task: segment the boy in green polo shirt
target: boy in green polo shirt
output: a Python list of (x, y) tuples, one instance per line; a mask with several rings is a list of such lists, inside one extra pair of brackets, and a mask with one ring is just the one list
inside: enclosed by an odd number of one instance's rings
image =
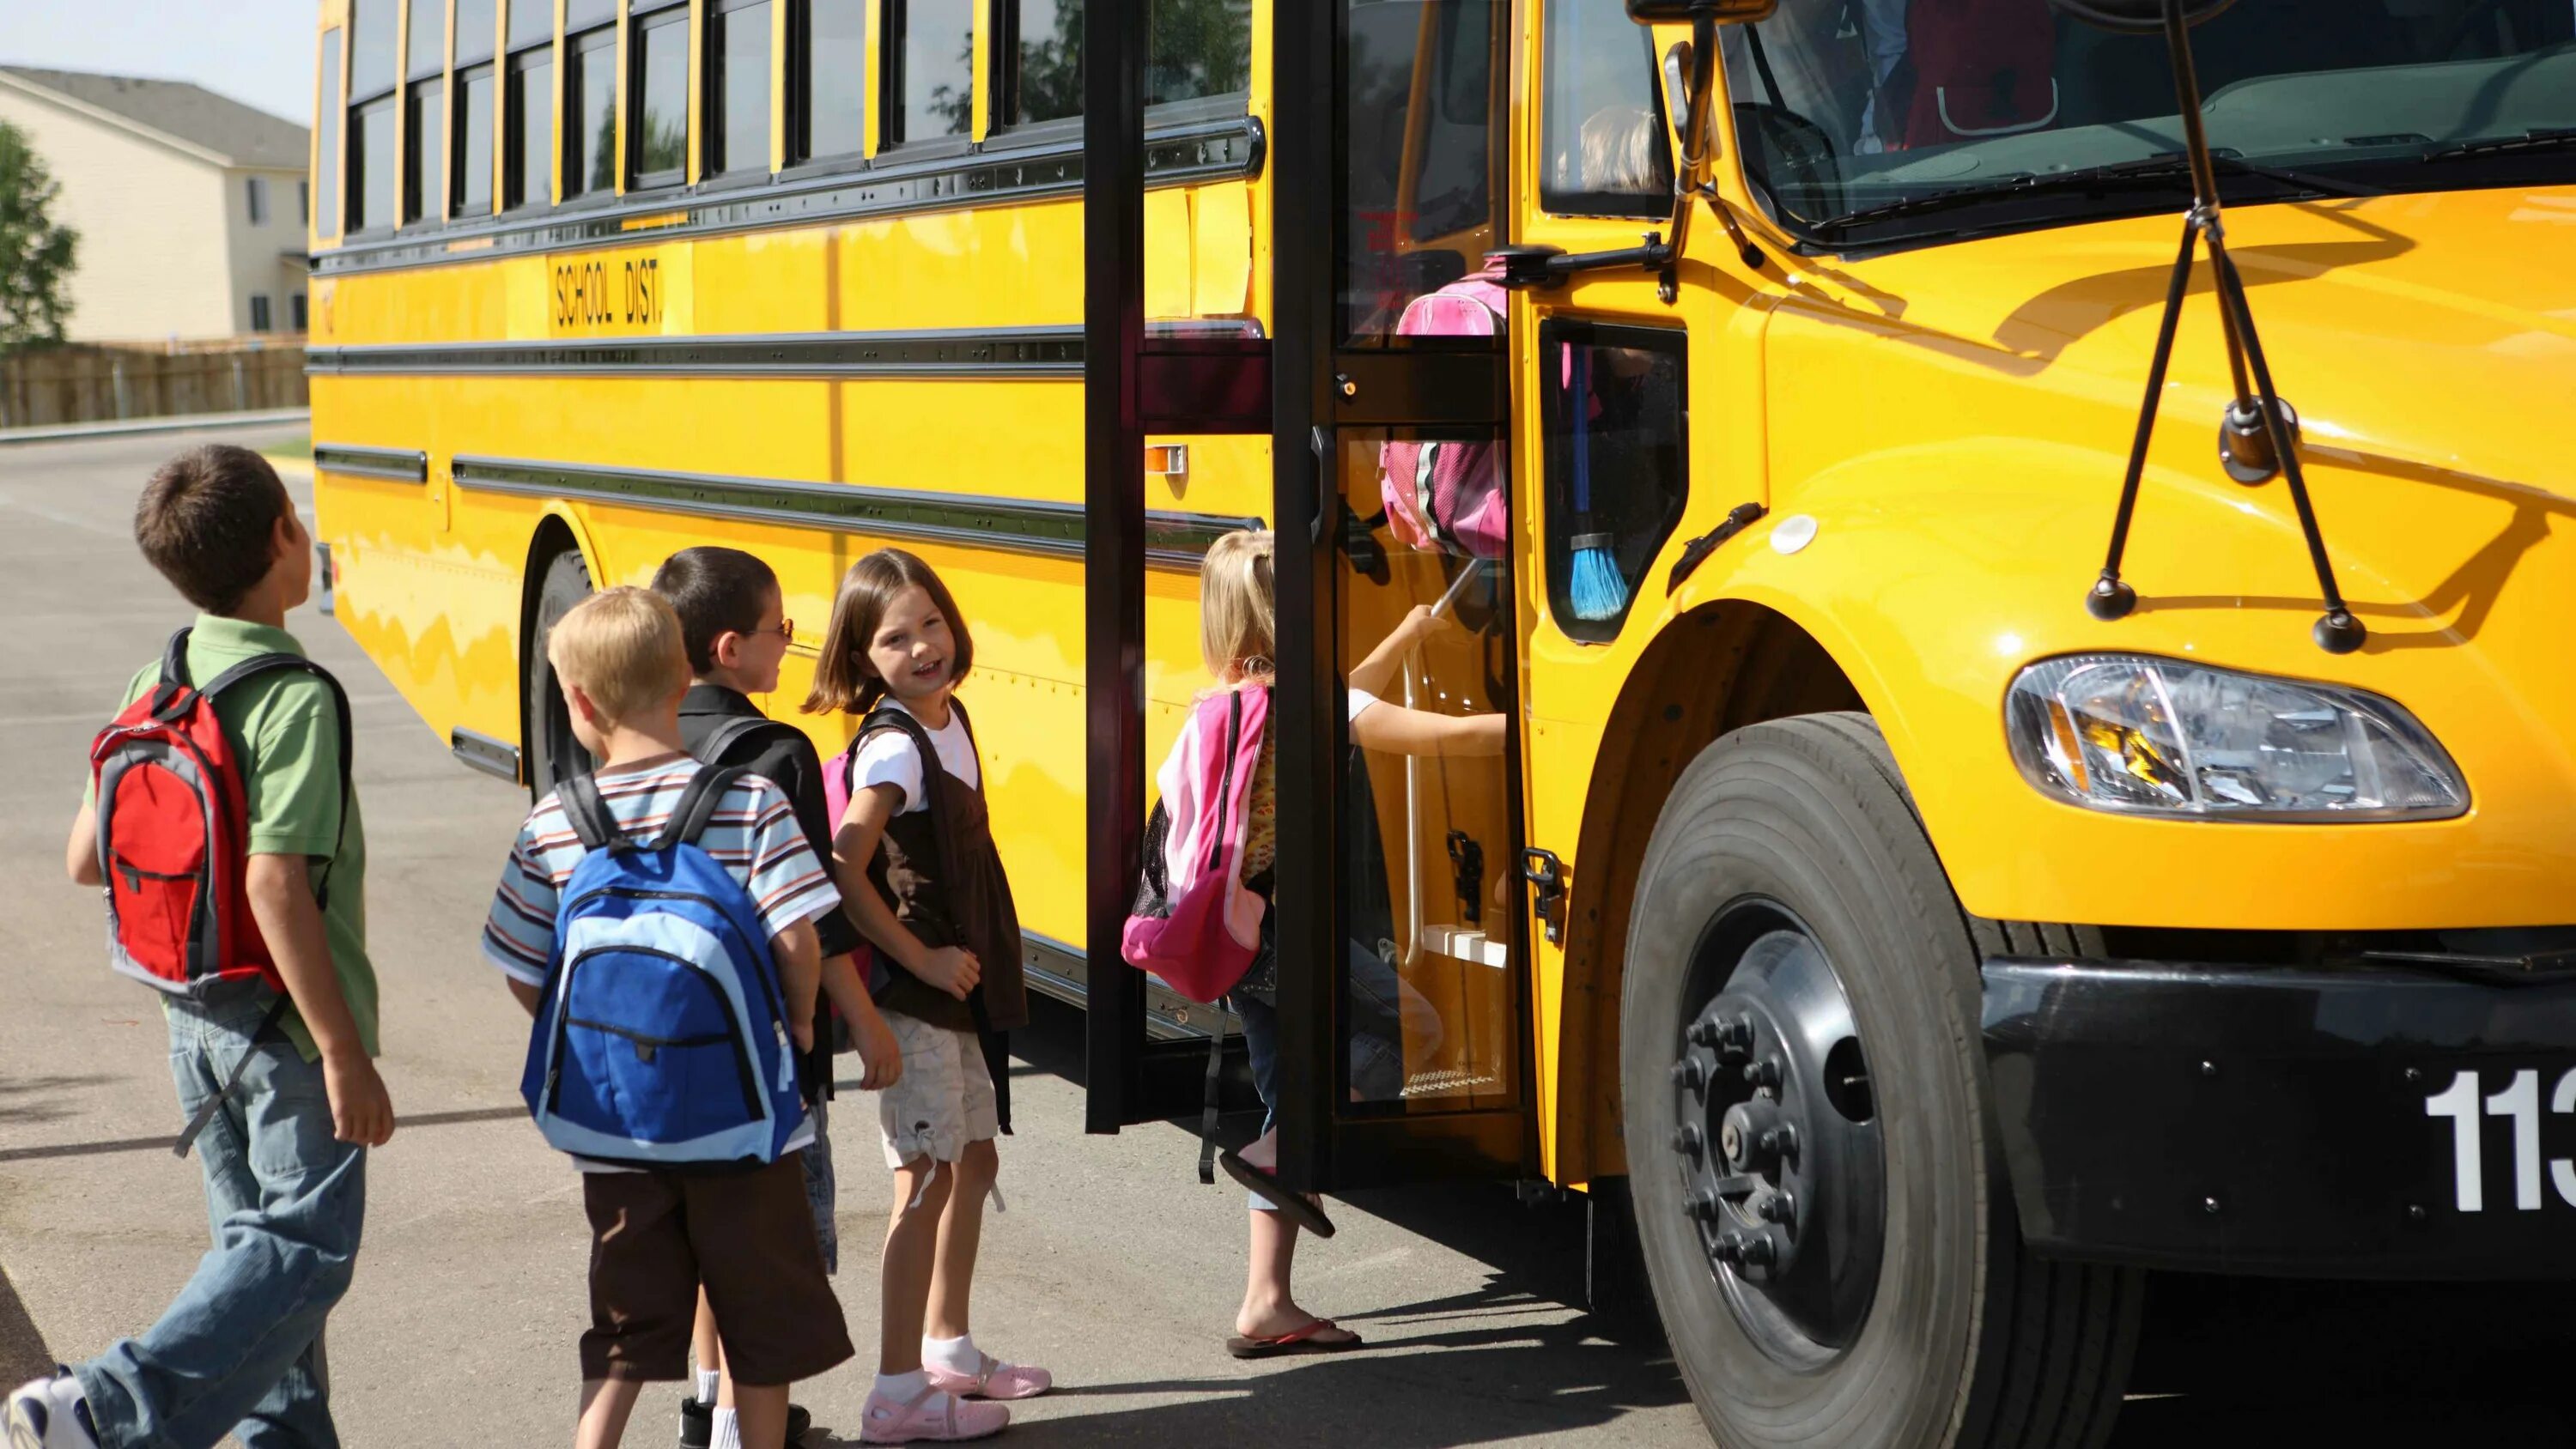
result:
[[(208, 982), (165, 1003), (180, 1110), (187, 1117), (239, 1077), (196, 1143), (216, 1242), (158, 1324), (90, 1361), (18, 1389), (6, 1404), (10, 1443), (23, 1449), (117, 1449), (129, 1445), (212, 1446), (229, 1431), (248, 1449), (338, 1443), (327, 1405), (321, 1346), (326, 1317), (350, 1283), (362, 1225), (364, 1148), (382, 1144), (393, 1132), (393, 1111), (377, 1069), (377, 986), (364, 944), (364, 840), (354, 793), (340, 777), (340, 720), (328, 684), (302, 672), (277, 671), (220, 695), (215, 712), (238, 762), (246, 796), (248, 905), (291, 998), (274, 1037), (258, 1031), (274, 998), (257, 982)], [(135, 535), (147, 559), (200, 610), (188, 639), (189, 676), (201, 681), (262, 652), (304, 652), (283, 621), (310, 593), (312, 543), (274, 471), (255, 452), (214, 444), (181, 454), (154, 473), (137, 505)], [(100, 885), (94, 804), (85, 802), (66, 846), (69, 874), (83, 886)], [(158, 678), (157, 661), (137, 673), (125, 696), (130, 704)], [(313, 882), (327, 870), (327, 904), (317, 901)]]

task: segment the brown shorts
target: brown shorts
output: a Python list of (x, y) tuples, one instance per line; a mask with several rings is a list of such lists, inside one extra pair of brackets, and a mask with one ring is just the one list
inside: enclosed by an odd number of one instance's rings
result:
[(773, 1386), (812, 1378), (855, 1356), (840, 1305), (825, 1275), (798, 1152), (754, 1172), (708, 1175), (655, 1172), (592, 1172), (584, 1174), (585, 1204), (593, 1235), (590, 1281), (593, 1324), (580, 1341), (584, 1380), (669, 1381), (685, 1377), (699, 1288), (702, 1283), (714, 1310), (728, 1365), (741, 1383)]

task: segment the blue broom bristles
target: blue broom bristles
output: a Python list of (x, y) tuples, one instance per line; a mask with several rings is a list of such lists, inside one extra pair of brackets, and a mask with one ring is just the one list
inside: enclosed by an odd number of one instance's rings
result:
[(1585, 534), (1572, 540), (1573, 551), (1569, 589), (1571, 609), (1577, 618), (1588, 621), (1602, 621), (1618, 617), (1628, 605), (1628, 588), (1607, 546), (1611, 538), (1605, 534)]

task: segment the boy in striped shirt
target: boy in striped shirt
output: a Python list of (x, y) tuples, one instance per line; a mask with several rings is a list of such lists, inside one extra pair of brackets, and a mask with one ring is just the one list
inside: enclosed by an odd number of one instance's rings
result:
[[(583, 1387), (577, 1443), (583, 1449), (616, 1446), (644, 1382), (683, 1380), (700, 1287), (715, 1307), (736, 1385), (739, 1445), (775, 1449), (784, 1445), (790, 1382), (815, 1376), (853, 1356), (841, 1308), (827, 1280), (804, 1188), (801, 1155), (813, 1139), (810, 1117), (776, 1163), (754, 1172), (705, 1175), (621, 1168), (577, 1158), (593, 1237), (590, 1283), (593, 1325), (581, 1340)], [(602, 762), (595, 776), (608, 809), (630, 837), (649, 838), (663, 826), (699, 765), (682, 748), (677, 709), (690, 679), (681, 626), (669, 604), (646, 590), (616, 587), (581, 604), (554, 626), (546, 645), (581, 743)], [(808, 1047), (821, 963), (815, 920), (840, 906), (831, 872), (808, 845), (789, 800), (767, 779), (745, 775), (722, 798), (698, 845), (745, 885), (770, 936), (789, 1018)], [(561, 889), (586, 852), (552, 792), (526, 821), (505, 867), (483, 935), (483, 950), (533, 1017), (542, 998)]]

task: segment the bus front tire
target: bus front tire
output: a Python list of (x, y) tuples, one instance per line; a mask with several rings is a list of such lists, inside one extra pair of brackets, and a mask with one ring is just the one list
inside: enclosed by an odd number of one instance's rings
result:
[(1638, 880), (1621, 995), (1624, 1136), (1640, 1247), (1673, 1354), (1714, 1438), (1733, 1449), (1830, 1443), (1861, 1449), (2031, 1449), (2100, 1445), (2117, 1414), (2137, 1336), (2143, 1276), (2133, 1271), (2039, 1260), (2025, 1250), (1997, 1142), (1981, 1042), (1980, 950), (2069, 942), (2074, 932), (1972, 920), (1955, 898), (1876, 725), (1864, 715), (1832, 713), (1757, 724), (1714, 742), (1684, 772), (1658, 818)]
[(527, 716), (522, 727), (527, 746), (527, 778), (532, 797), (540, 799), (568, 774), (586, 771), (593, 762), (573, 734), (569, 706), (547, 654), (547, 641), (554, 624), (593, 592), (590, 572), (579, 550), (569, 549), (549, 557), (541, 574), (524, 662), (523, 698)]

